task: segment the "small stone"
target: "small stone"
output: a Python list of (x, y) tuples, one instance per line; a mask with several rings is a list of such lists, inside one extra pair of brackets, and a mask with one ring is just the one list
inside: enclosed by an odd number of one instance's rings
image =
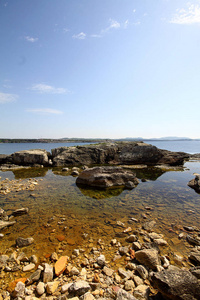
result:
[(136, 268), (137, 271), (143, 279), (147, 279), (148, 277), (148, 272), (146, 268), (142, 265), (138, 265)]
[(12, 214), (14, 216), (19, 216), (25, 214), (27, 214), (29, 210), (28, 208), (23, 208), (15, 210)]
[(29, 259), (30, 262), (36, 264), (38, 263), (38, 259), (36, 255), (32, 255)]
[(55, 267), (55, 272), (56, 276), (58, 276), (64, 272), (67, 266), (68, 258), (69, 260), (68, 256), (61, 256), (55, 264), (54, 269)]
[(131, 280), (127, 280), (125, 283), (124, 288), (126, 291), (130, 291), (134, 289), (135, 287), (135, 285), (133, 281)]
[(34, 241), (35, 240), (31, 237), (27, 238), (22, 238), (20, 237), (16, 239), (16, 246), (21, 247), (25, 247), (31, 245)]
[(56, 290), (59, 284), (59, 281), (54, 281), (52, 282), (48, 282), (46, 286), (46, 290), (48, 294), (53, 294)]
[(154, 239), (154, 241), (157, 245), (162, 246), (164, 246), (168, 244), (167, 241), (166, 241), (163, 239)]
[(43, 282), (39, 282), (36, 288), (36, 291), (39, 296), (43, 295), (45, 291), (45, 284)]
[(67, 292), (69, 288), (73, 283), (67, 283), (63, 285), (62, 285), (61, 289), (61, 293), (63, 293), (63, 294)]
[(140, 250), (141, 248), (141, 244), (138, 242), (133, 242), (132, 244), (132, 248), (136, 251)]
[(33, 273), (32, 273), (28, 279), (28, 284), (33, 284), (31, 283), (35, 282), (39, 281), (41, 275), (41, 271), (43, 270), (38, 269)]
[(129, 279), (132, 278), (132, 274), (133, 275), (131, 271), (127, 270), (129, 271), (124, 270), (123, 268), (119, 268), (118, 271), (119, 275), (123, 278)]
[(143, 284), (143, 279), (140, 277), (136, 275), (133, 275), (133, 279), (134, 281), (136, 286)]
[(118, 293), (117, 291), (117, 296), (116, 300), (137, 300), (135, 297), (128, 292), (122, 289), (119, 289)]
[(119, 250), (120, 255), (124, 255), (128, 254), (129, 250), (129, 247), (127, 246), (123, 247), (120, 247)]
[(69, 272), (69, 276), (79, 275), (80, 272), (79, 271), (76, 267), (72, 267), (71, 271)]
[(35, 268), (35, 264), (33, 263), (31, 263), (23, 267), (23, 272), (28, 272), (33, 269)]
[(57, 261), (58, 260), (58, 256), (56, 252), (53, 252), (51, 255), (51, 260), (53, 261)]
[(151, 232), (156, 223), (155, 221), (151, 221), (144, 223), (142, 227), (143, 229), (149, 232)]
[(45, 283), (49, 282), (53, 280), (53, 267), (46, 263), (45, 262), (43, 277), (43, 282)]
[(139, 238), (135, 235), (130, 235), (130, 236), (126, 238), (126, 242), (131, 243), (136, 242), (138, 239)]
[(74, 293), (75, 295), (80, 296), (84, 294), (90, 290), (91, 289), (89, 284), (87, 283), (89, 282), (84, 281), (80, 281), (82, 280), (75, 282), (70, 286), (68, 290), (69, 290), (70, 293)]
[(110, 277), (113, 275), (114, 271), (113, 269), (112, 271), (112, 269), (105, 266), (104, 266), (103, 270), (104, 274)]
[(15, 289), (14, 290), (13, 296), (16, 297), (24, 297), (25, 289), (25, 284), (23, 282), (19, 281), (16, 285)]
[(95, 300), (95, 297), (89, 292), (86, 293), (80, 297), (80, 300)]
[(142, 300), (146, 299), (147, 300), (149, 299), (150, 288), (146, 285), (139, 285), (134, 289), (134, 293), (133, 293), (135, 297), (139, 300), (141, 299)]
[(100, 255), (97, 259), (97, 264), (102, 267), (105, 265), (105, 256), (104, 255)]

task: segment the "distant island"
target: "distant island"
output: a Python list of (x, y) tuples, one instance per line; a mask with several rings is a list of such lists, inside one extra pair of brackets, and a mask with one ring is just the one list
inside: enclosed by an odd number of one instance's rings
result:
[(144, 141), (142, 142), (149, 141), (200, 141), (200, 139), (193, 139), (186, 137), (170, 137), (152, 138), (132, 137), (129, 137), (125, 138), (118, 139), (100, 138), (70, 138), (50, 139), (43, 138), (37, 139), (16, 139), (4, 138), (0, 138), (0, 143), (94, 143), (105, 142), (124, 141)]

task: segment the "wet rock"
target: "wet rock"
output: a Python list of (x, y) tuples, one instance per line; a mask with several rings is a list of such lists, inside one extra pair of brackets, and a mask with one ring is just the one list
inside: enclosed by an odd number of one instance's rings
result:
[(62, 172), (68, 172), (69, 170), (69, 168), (65, 167), (66, 168), (62, 168)]
[(195, 245), (200, 246), (200, 238), (194, 237), (196, 236), (187, 235), (186, 238), (187, 242), (193, 245)]
[(190, 226), (183, 226), (183, 228), (187, 231), (193, 232), (195, 230), (194, 227)]
[(29, 259), (30, 262), (36, 264), (38, 263), (38, 259), (36, 255), (32, 255)]
[(149, 232), (151, 232), (152, 231), (154, 226), (155, 226), (156, 222), (154, 221), (148, 221), (150, 222), (145, 222), (142, 227), (143, 229)]
[(164, 246), (168, 244), (167, 241), (166, 241), (163, 239), (154, 239), (154, 241), (157, 245), (162, 246)]
[(128, 254), (129, 250), (129, 247), (127, 246), (123, 247), (119, 247), (119, 251), (120, 255), (124, 255)]
[(53, 261), (57, 261), (58, 260), (58, 256), (56, 252), (53, 252), (51, 255), (51, 260)]
[(163, 238), (163, 234), (160, 234), (153, 232), (149, 233), (148, 235), (152, 240), (157, 239), (162, 239)]
[(131, 235), (126, 238), (126, 242), (131, 243), (136, 242), (138, 239), (139, 238), (135, 235)]
[(87, 283), (89, 282), (84, 281), (80, 281), (82, 280), (75, 282), (70, 286), (68, 290), (69, 292), (74, 294), (76, 296), (80, 296), (84, 294), (90, 290), (91, 289), (89, 284)]
[(17, 221), (6, 221), (0, 220), (0, 230), (1, 230), (7, 227), (14, 225), (16, 222)]
[(102, 267), (105, 265), (105, 256), (104, 255), (100, 255), (97, 259), (97, 264)]
[(84, 185), (102, 188), (114, 187), (121, 186), (125, 186), (127, 182), (131, 181), (135, 187), (139, 182), (135, 175), (135, 174), (130, 171), (127, 171), (120, 167), (93, 167), (95, 168), (90, 168), (82, 172), (78, 177), (76, 181), (77, 185), (79, 184)]
[(34, 241), (35, 240), (31, 237), (27, 238), (18, 237), (16, 240), (16, 246), (21, 247), (19, 248), (24, 247), (31, 245)]
[(29, 210), (28, 208), (23, 208), (15, 210), (12, 214), (14, 216), (18, 216), (26, 214), (30, 211)]
[(191, 273), (198, 279), (200, 279), (200, 266), (196, 266), (198, 267), (192, 267), (190, 270)]
[(191, 252), (189, 256), (189, 259), (195, 263), (195, 264), (200, 266), (200, 251), (196, 250), (195, 250), (191, 251)]
[(160, 272), (156, 273), (153, 273), (152, 279), (152, 283), (154, 287), (158, 289), (161, 293), (162, 295), (168, 299), (172, 299), (183, 300), (189, 299), (194, 300), (199, 300), (200, 290), (200, 284), (195, 276), (190, 272), (186, 270), (184, 270), (174, 266), (169, 266), (169, 268)]
[(44, 269), (43, 278), (43, 282), (45, 283), (49, 282), (53, 280), (53, 267), (46, 263), (45, 262)]
[(199, 174), (195, 176), (195, 178), (190, 181), (189, 180), (188, 186), (192, 188), (198, 193), (200, 193), (200, 176)]
[(160, 261), (158, 255), (158, 251), (154, 249), (146, 249), (142, 250), (135, 252), (135, 256), (138, 261), (142, 264), (143, 264), (148, 267), (154, 270), (155, 270), (158, 265), (160, 265)]
[(140, 243), (138, 242), (133, 242), (132, 244), (132, 248), (136, 251), (141, 250), (142, 247)]

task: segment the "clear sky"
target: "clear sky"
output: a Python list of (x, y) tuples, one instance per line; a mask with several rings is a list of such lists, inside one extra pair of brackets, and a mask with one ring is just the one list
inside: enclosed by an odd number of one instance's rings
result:
[(180, 136), (200, 139), (200, 0), (126, 0), (0, 0), (0, 138), (58, 138), (71, 137), (110, 138)]

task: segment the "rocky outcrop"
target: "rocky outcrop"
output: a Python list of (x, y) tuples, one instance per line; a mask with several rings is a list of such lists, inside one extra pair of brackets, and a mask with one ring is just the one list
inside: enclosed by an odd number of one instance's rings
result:
[(46, 150), (38, 149), (35, 149), (31, 150), (27, 150), (16, 152), (11, 155), (11, 159), (13, 164), (25, 166), (32, 166), (37, 164), (38, 165), (49, 165), (49, 154)]
[(188, 154), (181, 152), (175, 152), (159, 149), (157, 147), (141, 142), (116, 142), (112, 143), (104, 143), (87, 145), (72, 147), (63, 147), (52, 149), (52, 155), (45, 150), (37, 149), (16, 152), (8, 156), (4, 155), (0, 155), (0, 165), (5, 164), (25, 166), (32, 166), (41, 165), (48, 166), (53, 164), (55, 166), (69, 166), (92, 165), (103, 165), (107, 164), (116, 165), (139, 165), (143, 164), (148, 165), (159, 165), (166, 164), (173, 166), (182, 165), (185, 159), (189, 158)]
[(190, 182), (189, 180), (188, 186), (192, 188), (198, 193), (200, 193), (200, 175), (198, 174), (197, 174), (194, 179), (193, 178)]
[(119, 167), (93, 167), (95, 168), (90, 168), (83, 171), (78, 177), (76, 181), (77, 185), (79, 184), (84, 185), (95, 187), (106, 188), (111, 187), (124, 186), (128, 188), (134, 188), (139, 182), (134, 173), (130, 171), (124, 170), (123, 168)]
[(104, 143), (93, 145), (88, 145), (73, 147), (63, 147), (52, 150), (53, 164), (56, 166), (71, 166), (78, 165), (109, 164), (122, 164), (126, 165), (135, 164), (140, 164), (153, 165), (160, 164), (179, 165), (183, 165), (184, 159), (189, 158), (188, 154), (181, 152), (173, 152), (165, 150), (161, 150), (154, 146), (140, 142), (117, 142), (115, 143)]
[(157, 288), (161, 293), (163, 295), (164, 299), (181, 300), (198, 300), (200, 299), (199, 294), (200, 296), (200, 284), (197, 279), (190, 271), (181, 269), (177, 267), (173, 266), (171, 266), (166, 270), (164, 270), (153, 274), (152, 279), (153, 286)]

